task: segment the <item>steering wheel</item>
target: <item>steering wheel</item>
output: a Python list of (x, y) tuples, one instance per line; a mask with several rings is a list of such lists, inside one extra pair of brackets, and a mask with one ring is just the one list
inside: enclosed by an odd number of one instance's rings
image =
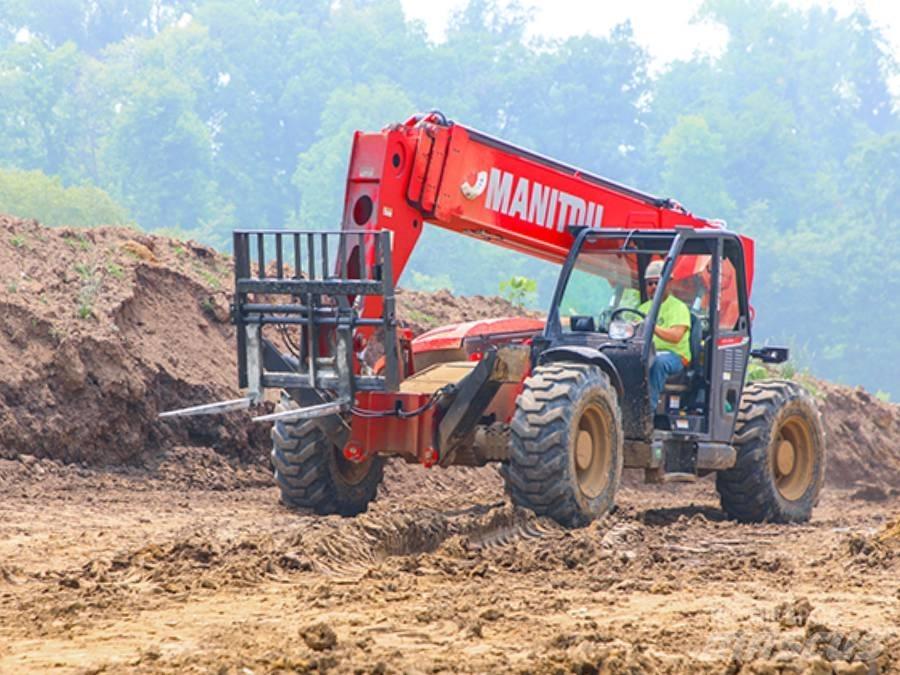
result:
[(616, 319), (620, 314), (627, 313), (632, 313), (640, 317), (641, 321), (646, 319), (646, 314), (638, 309), (629, 307), (621, 307), (614, 310), (610, 315), (610, 322)]

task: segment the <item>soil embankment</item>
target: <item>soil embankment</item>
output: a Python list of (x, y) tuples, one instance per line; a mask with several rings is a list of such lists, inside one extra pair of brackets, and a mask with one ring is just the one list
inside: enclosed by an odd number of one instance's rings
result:
[[(21, 454), (89, 464), (142, 463), (163, 448), (186, 446), (210, 447), (227, 456), (247, 460), (266, 455), (268, 442), (265, 425), (250, 425), (243, 415), (187, 418), (160, 423), (156, 414), (167, 409), (237, 397), (234, 329), (229, 322), (228, 310), (232, 276), (230, 258), (205, 246), (120, 228), (50, 229), (33, 222), (0, 217), (0, 309), (3, 313), (0, 336), (0, 455), (10, 458)], [(828, 481), (839, 486), (875, 487), (874, 496), (885, 488), (900, 488), (900, 406), (879, 401), (865, 391), (812, 381), (827, 430), (829, 449)], [(447, 291), (429, 292), (398, 291), (398, 315), (402, 324), (419, 333), (441, 324), (518, 314), (515, 306), (496, 297), (456, 297)]]
[[(236, 364), (228, 308), (231, 260), (203, 246), (121, 229), (68, 230), (0, 217), (0, 366), (5, 374), (0, 385), (0, 672), (120, 673), (324, 673), (840, 673), (900, 672), (900, 410), (859, 390), (810, 381), (828, 430), (830, 484), (810, 524), (746, 526), (724, 520), (710, 480), (683, 486), (624, 486), (613, 514), (581, 530), (570, 532), (509, 504), (496, 468), (429, 470), (392, 461), (370, 512), (354, 519), (296, 514), (281, 507), (266, 464), (267, 429), (240, 415), (159, 422), (159, 410), (233, 397)], [(448, 322), (514, 314), (516, 309), (499, 299), (400, 292), (400, 320), (417, 332)]]

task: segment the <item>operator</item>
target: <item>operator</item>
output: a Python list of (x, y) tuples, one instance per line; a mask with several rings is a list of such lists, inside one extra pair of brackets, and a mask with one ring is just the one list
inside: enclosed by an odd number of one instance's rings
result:
[[(675, 296), (666, 287), (663, 301), (660, 306), (655, 327), (653, 340), (656, 351), (656, 356), (649, 375), (650, 402), (652, 411), (656, 410), (660, 394), (667, 379), (684, 371), (690, 362), (690, 311), (687, 305)], [(649, 314), (653, 300), (663, 269), (663, 261), (657, 260), (649, 263), (644, 276), (648, 299), (637, 308), (644, 314)]]

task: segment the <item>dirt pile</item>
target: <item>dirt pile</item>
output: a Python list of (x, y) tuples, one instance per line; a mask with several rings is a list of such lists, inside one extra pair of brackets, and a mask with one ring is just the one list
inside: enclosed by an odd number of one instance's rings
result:
[[(161, 422), (156, 417), (163, 410), (237, 397), (234, 331), (228, 317), (232, 276), (232, 259), (205, 246), (121, 228), (46, 228), (36, 222), (0, 216), (0, 308), (4, 316), (0, 330), (0, 458), (22, 456), (93, 464), (152, 463), (157, 450), (187, 446), (209, 446), (226, 455), (252, 460), (267, 454), (268, 432), (265, 425), (252, 425), (241, 415), (190, 418)], [(417, 333), (445, 323), (519, 314), (514, 306), (500, 298), (456, 298), (446, 291), (432, 294), (400, 291), (400, 322)]]
[(183, 444), (212, 446), (226, 453), (246, 457), (258, 455), (265, 447), (265, 430), (247, 425), (242, 419), (211, 418), (161, 423), (155, 418), (161, 410), (236, 396), (233, 329), (227, 321), (231, 261), (206, 247), (121, 228), (48, 229), (35, 222), (0, 217), (0, 310), (4, 316), (0, 329), (0, 455), (9, 457), (21, 454), (95, 464), (131, 462), (158, 448)]
[(454, 323), (466, 322), (480, 319), (522, 316), (539, 317), (539, 313), (521, 308), (500, 297), (480, 296), (455, 296), (449, 291), (426, 292), (397, 289), (398, 306), (397, 313), (398, 319), (403, 326), (412, 329), (416, 335), (436, 327)]
[(817, 381), (813, 384), (826, 430), (828, 450), (827, 478), (833, 484), (843, 486), (859, 485), (858, 498), (873, 501), (882, 501), (891, 491), (882, 488), (900, 488), (900, 406), (882, 401), (860, 388), (855, 389)]
[[(122, 228), (54, 229), (0, 215), (0, 369), (0, 457), (28, 456), (94, 464), (153, 463), (153, 454), (182, 446), (211, 447), (223, 455), (255, 460), (268, 454), (267, 426), (249, 424), (246, 415), (199, 417), (163, 422), (156, 419), (159, 411), (237, 396), (234, 330), (227, 317), (233, 278), (231, 258), (204, 246)], [(874, 502), (893, 496), (900, 487), (900, 406), (884, 403), (864, 391), (810, 380), (826, 425), (829, 449), (828, 479), (833, 485), (857, 487), (856, 498)], [(457, 297), (446, 291), (427, 293), (399, 289), (398, 319), (416, 334), (447, 323), (528, 314), (500, 297)]]

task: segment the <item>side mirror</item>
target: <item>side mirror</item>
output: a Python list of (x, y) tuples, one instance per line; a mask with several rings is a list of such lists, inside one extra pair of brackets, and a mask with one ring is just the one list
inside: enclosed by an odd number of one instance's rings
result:
[(751, 350), (750, 356), (761, 360), (765, 363), (778, 364), (786, 362), (789, 358), (789, 349), (786, 347), (764, 347)]

